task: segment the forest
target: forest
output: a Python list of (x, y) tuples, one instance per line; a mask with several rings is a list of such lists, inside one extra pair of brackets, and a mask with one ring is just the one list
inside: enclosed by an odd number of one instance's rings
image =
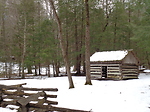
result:
[[(24, 70), (27, 69), (28, 73), (32, 73), (34, 68), (34, 75), (41, 75), (41, 67), (47, 67), (47, 75), (50, 76), (50, 64), (54, 69), (54, 76), (58, 76), (59, 72), (59, 68), (65, 65), (64, 58), (68, 60), (68, 66), (74, 66), (74, 71), (75, 69), (77, 75), (80, 75), (81, 73), (85, 73), (86, 69), (85, 63), (86, 47), (86, 38), (87, 25), (89, 26), (90, 47), (89, 48), (90, 54), (91, 56), (94, 52), (103, 51), (133, 49), (136, 54), (140, 60), (142, 65), (147, 66), (145, 67), (150, 68), (150, 4), (150, 0), (88, 0), (88, 9), (87, 11), (85, 3), (87, 0), (54, 0), (55, 14), (50, 0), (0, 0), (0, 62), (5, 65), (0, 64), (0, 75), (4, 75), (10, 77), (13, 73), (12, 67), (17, 64), (19, 68), (19, 74), (23, 79), (25, 74)], [(61, 24), (61, 44), (60, 43), (60, 32), (59, 28), (57, 24), (55, 12), (57, 15), (58, 19)], [(90, 15), (89, 16), (89, 23), (87, 24), (87, 18), (86, 14)], [(62, 48), (64, 52), (62, 54)], [(82, 66), (83, 70), (81, 71)]]

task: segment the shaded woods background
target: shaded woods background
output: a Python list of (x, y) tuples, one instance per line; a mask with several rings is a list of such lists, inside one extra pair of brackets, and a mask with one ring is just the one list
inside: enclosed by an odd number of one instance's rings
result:
[[(58, 39), (58, 28), (52, 11), (48, 0), (29, 0), (31, 1), (23, 0), (0, 0), (0, 61), (5, 63), (5, 69), (0, 69), (2, 74), (12, 74), (12, 67), (14, 63), (19, 65), (20, 74), (22, 69), (28, 68), (28, 73), (32, 73), (31, 69), (35, 68), (35, 74), (40, 76), (40, 68), (44, 66), (49, 71), (49, 65), (53, 65), (55, 69), (55, 76), (57, 76), (59, 72), (59, 67), (64, 65), (61, 53), (61, 48)], [(90, 42), (91, 56), (95, 51), (112, 50), (133, 49), (140, 59), (142, 64), (150, 68), (150, 45), (149, 47), (150, 39), (150, 1), (146, 0), (89, 0), (90, 30)], [(80, 66), (83, 65), (84, 67), (85, 57), (85, 17), (85, 8), (83, 0), (55, 0), (55, 7), (57, 8), (57, 12), (62, 23), (63, 40), (64, 46), (65, 44), (66, 55), (69, 58), (70, 66), (74, 66), (78, 74), (80, 74)], [(46, 73), (50, 74), (50, 72)]]

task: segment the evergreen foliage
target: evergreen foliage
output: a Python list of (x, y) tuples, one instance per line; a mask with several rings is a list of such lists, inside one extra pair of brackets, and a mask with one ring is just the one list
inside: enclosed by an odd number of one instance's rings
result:
[[(20, 74), (22, 69), (28, 68), (28, 73), (31, 68), (35, 68), (35, 73), (36, 75), (40, 74), (40, 68), (51, 65), (53, 65), (55, 69), (55, 76), (58, 76), (59, 72), (59, 67), (64, 65), (58, 39), (58, 31), (56, 23), (54, 19), (53, 13), (50, 8), (50, 5), (47, 0), (15, 0), (11, 1), (1, 0), (0, 5), (0, 61), (5, 63), (5, 73), (11, 72), (11, 67), (8, 68), (8, 62), (10, 66), (11, 64), (16, 63), (20, 65)], [(140, 59), (142, 64), (147, 65), (150, 69), (150, 45), (149, 47), (150, 39), (150, 1), (148, 0), (89, 0), (90, 28), (90, 35), (91, 39), (90, 44), (91, 56), (95, 51), (111, 50), (134, 49), (134, 50)], [(67, 57), (68, 56), (70, 65), (75, 67), (74, 70), (77, 71), (77, 74), (81, 74), (81, 66), (84, 66), (83, 72), (85, 72), (85, 12), (84, 0), (56, 0), (55, 5), (57, 9), (57, 12), (62, 23), (62, 28), (66, 52)], [(10, 59), (11, 56), (15, 57), (15, 60)], [(39, 68), (39, 72), (36, 72), (37, 68)]]
[(134, 34), (135, 34), (132, 39), (132, 40), (138, 44), (136, 44), (137, 46), (137, 50), (138, 48), (141, 52), (138, 54), (142, 61), (144, 65), (148, 66), (150, 68), (150, 45), (149, 47), (150, 39), (150, 31), (149, 33), (150, 29), (150, 1), (147, 1), (147, 0), (143, 2), (144, 6), (143, 8), (144, 12), (140, 18), (139, 23), (140, 24), (135, 25), (134, 28)]

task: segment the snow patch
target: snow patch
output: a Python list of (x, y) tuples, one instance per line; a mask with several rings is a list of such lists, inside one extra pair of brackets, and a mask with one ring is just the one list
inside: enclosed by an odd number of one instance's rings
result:
[[(27, 83), (27, 85), (23, 85), (24, 87), (49, 88), (58, 88), (58, 92), (52, 94), (56, 94), (59, 96), (55, 99), (52, 100), (57, 101), (58, 101), (58, 107), (70, 108), (74, 109), (85, 110), (90, 111), (91, 110), (94, 112), (150, 112), (150, 82), (150, 75), (146, 75), (144, 72), (139, 75), (139, 79), (124, 80), (118, 81), (108, 80), (100, 81), (96, 80), (92, 80), (92, 86), (88, 85), (84, 85), (85, 81), (85, 77), (73, 77), (73, 79), (75, 87), (74, 89), (69, 89), (68, 78), (66, 77), (44, 78), (46, 79), (34, 79), (14, 80), (0, 80), (0, 84), (5, 84), (14, 85), (20, 83)], [(8, 111), (8, 109), (4, 110), (4, 108), (0, 108), (0, 112), (17, 112), (13, 110)]]
[(147, 69), (142, 72), (149, 73), (150, 73), (150, 70), (148, 69)]

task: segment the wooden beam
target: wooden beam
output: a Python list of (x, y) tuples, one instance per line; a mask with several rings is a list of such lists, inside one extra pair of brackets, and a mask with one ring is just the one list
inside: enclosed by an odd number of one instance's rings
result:
[(94, 63), (90, 64), (91, 67), (95, 66), (93, 67), (100, 66), (109, 66), (107, 67), (112, 66), (116, 66), (117, 67), (121, 64), (92, 64)]
[(59, 90), (56, 88), (23, 88), (23, 90), (30, 91), (53, 91), (57, 92)]

